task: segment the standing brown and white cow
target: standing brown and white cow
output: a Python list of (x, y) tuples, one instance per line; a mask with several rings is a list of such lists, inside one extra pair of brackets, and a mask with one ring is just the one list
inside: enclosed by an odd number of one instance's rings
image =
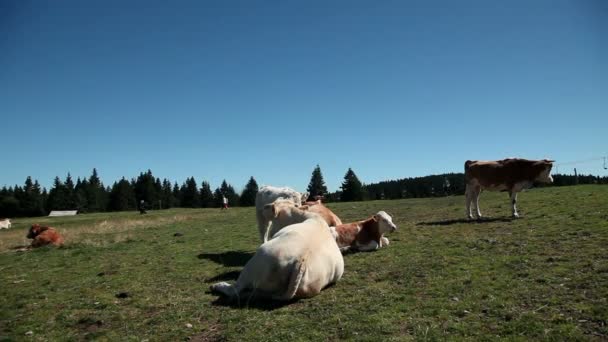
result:
[(534, 182), (549, 183), (554, 182), (550, 174), (552, 166), (553, 160), (531, 160), (515, 158), (508, 159), (493, 161), (473, 161), (469, 160), (465, 162), (466, 202), (466, 211), (468, 218), (472, 218), (471, 206), (473, 202), (476, 209), (478, 218), (482, 217), (479, 207), (479, 195), (483, 189), (494, 191), (508, 191), (511, 199), (513, 217), (519, 217), (516, 206), (517, 198), (517, 193), (532, 186)]

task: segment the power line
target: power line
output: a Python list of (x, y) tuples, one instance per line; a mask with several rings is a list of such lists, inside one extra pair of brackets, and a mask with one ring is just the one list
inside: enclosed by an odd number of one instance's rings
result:
[(586, 163), (594, 161), (599, 161), (604, 160), (607, 158), (604, 156), (600, 157), (599, 157), (581, 160), (572, 161), (556, 163), (555, 165), (557, 166), (570, 165), (577, 164)]

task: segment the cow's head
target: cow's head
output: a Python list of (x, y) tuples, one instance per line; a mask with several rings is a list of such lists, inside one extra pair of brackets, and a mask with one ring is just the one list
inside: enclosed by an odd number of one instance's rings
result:
[(382, 234), (390, 232), (394, 232), (397, 228), (397, 227), (392, 221), (392, 217), (385, 212), (384, 211), (380, 211), (372, 217), (374, 220), (379, 223), (379, 229)]
[(542, 183), (552, 183), (553, 179), (551, 175), (550, 175), (554, 160), (550, 160), (544, 159), (536, 162), (536, 166), (537, 166), (539, 171), (536, 178), (535, 177), (535, 181)]
[[(272, 220), (278, 217), (280, 213), (283, 209), (296, 207), (293, 200), (280, 197), (280, 198), (276, 199), (273, 203), (266, 204), (263, 209), (263, 216), (268, 220)], [(299, 209), (305, 210), (302, 205)]]
[(32, 225), (26, 237), (30, 239), (34, 239), (37, 236), (44, 231), (48, 229), (48, 227), (43, 227), (38, 224), (33, 224), (35, 225)]

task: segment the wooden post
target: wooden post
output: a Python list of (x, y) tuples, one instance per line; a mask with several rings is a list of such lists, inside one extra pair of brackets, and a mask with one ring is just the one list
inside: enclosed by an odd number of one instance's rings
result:
[(575, 181), (575, 185), (578, 185), (579, 182), (578, 181), (577, 169), (575, 167), (574, 169)]

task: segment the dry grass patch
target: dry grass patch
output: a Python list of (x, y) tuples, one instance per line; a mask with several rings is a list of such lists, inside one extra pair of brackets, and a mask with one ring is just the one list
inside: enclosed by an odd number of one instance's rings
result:
[[(4, 253), (17, 250), (30, 244), (31, 240), (26, 238), (30, 223), (38, 223), (54, 227), (63, 235), (66, 245), (77, 243), (86, 245), (101, 246), (119, 242), (123, 242), (133, 238), (132, 230), (147, 229), (193, 220), (202, 217), (201, 213), (189, 214), (160, 215), (156, 213), (152, 215), (130, 215), (134, 217), (110, 216), (113, 214), (103, 214), (83, 215), (71, 218), (65, 218), (57, 220), (50, 218), (40, 218), (18, 219), (18, 223), (13, 229), (2, 231), (0, 238), (0, 253)], [(96, 216), (104, 216), (98, 220)]]

